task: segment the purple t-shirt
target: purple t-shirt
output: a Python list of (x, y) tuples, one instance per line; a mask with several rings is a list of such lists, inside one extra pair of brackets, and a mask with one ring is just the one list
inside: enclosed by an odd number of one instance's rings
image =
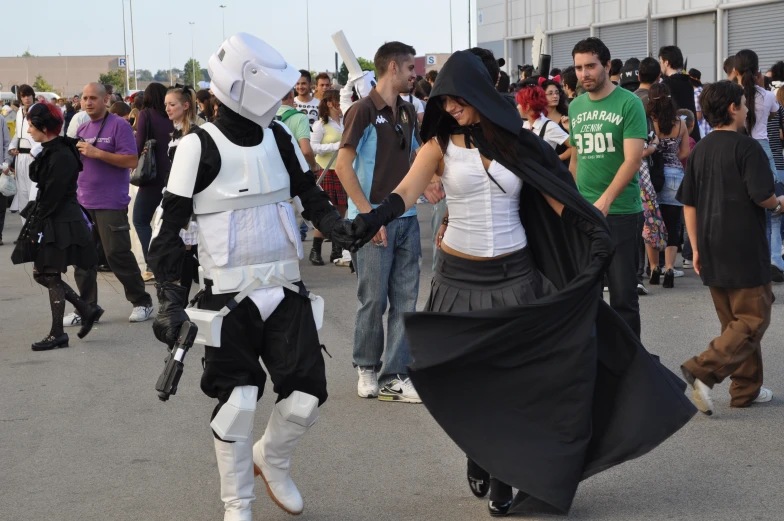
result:
[[(129, 191), (130, 181), (130, 169), (117, 167), (95, 158), (88, 158), (82, 155), (83, 169), (78, 178), (77, 198), (80, 204), (88, 209), (126, 210), (130, 201)], [(77, 135), (101, 150), (122, 155), (137, 155), (135, 139), (132, 128), (127, 121), (117, 115), (109, 114), (103, 129), (98, 133), (104, 118), (89, 121), (79, 126)], [(98, 134), (98, 142), (94, 141)]]

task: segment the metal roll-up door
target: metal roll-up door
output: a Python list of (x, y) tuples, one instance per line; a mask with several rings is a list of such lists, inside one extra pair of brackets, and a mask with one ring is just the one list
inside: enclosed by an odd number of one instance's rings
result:
[(715, 13), (702, 14), (677, 18), (676, 23), (677, 45), (681, 50), (686, 61), (685, 68), (695, 68), (701, 72), (702, 82), (716, 82), (716, 38)]
[(572, 32), (555, 34), (551, 36), (551, 45), (552, 67), (563, 68), (574, 64), (572, 56), (572, 51), (576, 43), (590, 36), (590, 32), (586, 29)]
[(728, 49), (730, 57), (743, 49), (751, 49), (756, 52), (759, 58), (759, 66), (763, 72), (767, 70), (777, 61), (782, 59), (783, 51), (780, 35), (781, 29), (784, 25), (784, 3), (777, 2), (758, 6), (738, 8), (728, 10)]
[(619, 58), (624, 62), (631, 57), (635, 57), (641, 60), (647, 56), (647, 22), (638, 22), (633, 23), (599, 28), (598, 36), (608, 48), (613, 59)]

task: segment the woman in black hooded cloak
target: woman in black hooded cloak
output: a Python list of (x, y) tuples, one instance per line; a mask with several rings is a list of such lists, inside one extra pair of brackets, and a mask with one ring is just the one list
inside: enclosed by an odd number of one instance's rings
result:
[[(542, 510), (567, 514), (580, 480), (650, 451), (688, 422), (696, 410), (683, 394), (686, 385), (643, 348), (637, 337), (602, 299), (600, 282), (614, 251), (605, 217), (578, 193), (571, 176), (551, 148), (533, 133), (524, 130), (519, 116), (496, 90), (480, 60), (465, 50), (453, 54), (439, 73), (426, 110), (422, 131), (424, 144), (407, 176), (379, 207), (354, 219), (355, 249), (369, 241), (383, 226), (413, 205), (434, 174), (441, 176), (450, 206), (449, 222), (425, 312), (408, 314), (405, 324), (413, 360), (409, 374), (429, 412), (469, 458), (468, 473), (472, 492), (481, 498), (487, 491), (484, 478), (491, 475), (489, 513), (500, 516), (512, 511)], [(513, 502), (511, 486), (520, 490)]]

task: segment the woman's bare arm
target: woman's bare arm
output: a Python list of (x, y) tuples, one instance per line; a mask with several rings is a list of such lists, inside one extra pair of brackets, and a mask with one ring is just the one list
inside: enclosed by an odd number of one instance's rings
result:
[(408, 209), (414, 205), (419, 197), (424, 193), (434, 174), (439, 171), (440, 164), (443, 159), (441, 150), (435, 139), (431, 139), (424, 146), (420, 148), (415, 160), (408, 173), (393, 192), (399, 195), (405, 203), (406, 209)]

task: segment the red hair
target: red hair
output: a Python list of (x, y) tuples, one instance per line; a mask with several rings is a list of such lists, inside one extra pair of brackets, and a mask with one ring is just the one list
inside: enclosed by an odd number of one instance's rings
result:
[(33, 105), (29, 110), (27, 114), (28, 121), (38, 130), (47, 134), (56, 136), (60, 134), (64, 121), (64, 117), (62, 112), (59, 107), (51, 103), (45, 102), (41, 102)]
[(546, 108), (548, 103), (545, 92), (540, 86), (527, 86), (520, 89), (516, 95), (516, 102), (523, 108), (532, 111), (534, 118), (538, 119), (542, 114), (547, 115), (547, 111)]

